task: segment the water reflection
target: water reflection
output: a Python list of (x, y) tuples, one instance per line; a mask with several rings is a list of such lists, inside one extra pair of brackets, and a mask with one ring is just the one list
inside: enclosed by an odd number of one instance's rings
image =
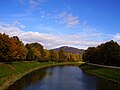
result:
[(23, 90), (23, 87), (25, 87), (29, 86), (33, 84), (35, 84), (39, 81), (37, 80), (40, 80), (45, 77), (47, 73), (46, 72), (47, 68), (42, 68), (44, 69), (38, 69), (25, 76), (21, 79), (16, 82), (7, 89), (8, 90)]
[(117, 84), (112, 83), (104, 80), (100, 78), (98, 78), (94, 76), (87, 74), (78, 68), (79, 67), (73, 66), (55, 66), (57, 67), (52, 67), (40, 69), (33, 72), (31, 74), (27, 75), (20, 80), (18, 81), (7, 90), (120, 90), (120, 86)]

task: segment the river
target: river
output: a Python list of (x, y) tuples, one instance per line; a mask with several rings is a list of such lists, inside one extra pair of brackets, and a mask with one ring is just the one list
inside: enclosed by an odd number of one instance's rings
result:
[(75, 66), (54, 66), (56, 67), (52, 67), (44, 68), (36, 70), (29, 74), (25, 76), (21, 79), (16, 82), (11, 86), (7, 89), (10, 90), (120, 90), (120, 85), (118, 84), (112, 83), (114, 82), (107, 81), (105, 80), (92, 75), (90, 75), (81, 70), (79, 67)]

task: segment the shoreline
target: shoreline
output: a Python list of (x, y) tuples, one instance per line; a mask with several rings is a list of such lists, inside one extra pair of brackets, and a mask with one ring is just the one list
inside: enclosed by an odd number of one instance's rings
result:
[(79, 68), (88, 74), (90, 74), (105, 80), (108, 81), (110, 81), (117, 84), (120, 84), (120, 69), (112, 68), (98, 66), (92, 65), (90, 65), (86, 63), (84, 64), (79, 66)]
[[(58, 66), (69, 65), (73, 65), (71, 66), (75, 65), (78, 66), (82, 64), (82, 62), (63, 62), (57, 63), (59, 62), (55, 63), (50, 62), (46, 63), (45, 64), (47, 65), (42, 64), (44, 65), (39, 66), (35, 68), (33, 68), (29, 70), (24, 72), (25, 73), (20, 73), (15, 75), (14, 73), (12, 76), (12, 78), (11, 78), (7, 81), (1, 85), (0, 86), (0, 90), (5, 90), (6, 89), (13, 84), (18, 80), (22, 78), (24, 76), (38, 69), (44, 68), (47, 67)], [(32, 63), (34, 63), (33, 61)], [(18, 63), (19, 63), (19, 62), (18, 61)], [(5, 77), (4, 76), (4, 78), (5, 78)]]

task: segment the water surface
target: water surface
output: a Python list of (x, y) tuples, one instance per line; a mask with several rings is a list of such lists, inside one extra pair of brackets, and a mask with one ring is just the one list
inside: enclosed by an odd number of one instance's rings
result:
[(109, 81), (106, 81), (102, 79), (92, 75), (90, 75), (82, 71), (79, 67), (73, 66), (57, 66), (53, 67), (43, 68), (35, 71), (25, 76), (21, 79), (18, 81), (13, 85), (8, 88), (8, 90), (120, 90), (120, 85), (118, 84), (113, 83)]

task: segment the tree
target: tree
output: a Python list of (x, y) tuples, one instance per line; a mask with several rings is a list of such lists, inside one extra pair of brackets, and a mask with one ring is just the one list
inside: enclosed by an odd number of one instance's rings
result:
[(15, 60), (21, 61), (26, 59), (27, 51), (26, 47), (24, 45), (19, 39), (17, 36), (15, 36), (11, 38), (11, 45), (10, 49), (11, 53), (11, 57)]
[(45, 56), (44, 60), (45, 59), (44, 61), (49, 61), (50, 59), (50, 52), (48, 50), (44, 49), (44, 52), (46, 53)]
[(82, 58), (80, 54), (74, 54), (75, 60), (74, 58), (74, 62), (82, 61)]
[(45, 52), (42, 45), (38, 43), (33, 43), (29, 44), (26, 44), (26, 48), (28, 49), (27, 58), (27, 59), (31, 61), (31, 60), (34, 61), (35, 60), (40, 61), (44, 61), (45, 53)]
[(85, 51), (83, 54), (83, 61), (94, 63), (100, 64), (111, 65), (120, 66), (120, 47), (118, 43), (113, 41), (112, 39), (111, 41), (107, 42), (96, 47), (90, 47), (86, 50)]
[(9, 60), (10, 58), (10, 54), (9, 56), (10, 52), (10, 48), (9, 48), (11, 45), (9, 36), (4, 33), (5, 34), (1, 34), (0, 32), (0, 61), (4, 61), (4, 62)]
[(62, 62), (67, 58), (65, 53), (64, 50), (60, 49), (58, 53), (59, 55), (59, 61)]
[(94, 62), (95, 60), (95, 56), (94, 58), (95, 54), (95, 48), (93, 47), (89, 47), (88, 49), (84, 51), (83, 56), (84, 57), (82, 57), (84, 61), (89, 62)]
[(34, 43), (26, 44), (24, 47), (24, 43), (23, 45), (22, 40), (21, 42), (18, 36), (16, 36), (10, 37), (4, 33), (5, 34), (1, 34), (0, 32), (0, 62), (4, 62), (17, 61), (29, 60), (30, 61), (39, 61), (41, 62), (46, 61), (50, 61), (54, 62), (58, 61), (60, 62), (75, 61), (79, 61), (80, 56), (77, 54), (73, 54), (68, 52), (64, 52), (62, 49), (57, 52), (53, 50), (49, 50), (49, 51), (45, 49), (44, 49), (42, 45), (38, 43)]
[(64, 53), (66, 54), (66, 60), (64, 61), (69, 62), (70, 60), (70, 53), (68, 52)]
[(17, 36), (13, 37), (10, 38), (8, 35), (4, 34), (0, 34), (0, 60), (5, 62), (12, 61), (17, 61), (24, 60), (26, 58), (27, 50), (24, 46), (24, 45), (19, 39)]
[(53, 50), (51, 50), (49, 51), (50, 55), (50, 61), (54, 62), (58, 60), (58, 53)]

